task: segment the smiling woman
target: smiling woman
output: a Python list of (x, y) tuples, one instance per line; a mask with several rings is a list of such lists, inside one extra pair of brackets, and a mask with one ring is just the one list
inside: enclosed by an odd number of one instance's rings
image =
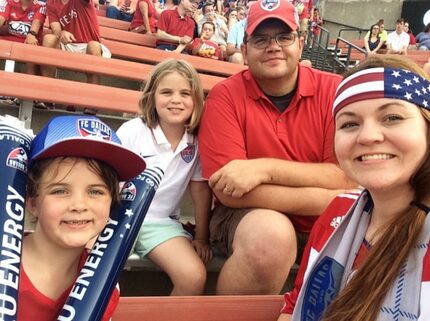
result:
[[(400, 310), (418, 320), (427, 320), (430, 316), (430, 309), (425, 302), (430, 294), (430, 255), (428, 250), (430, 235), (430, 193), (428, 187), (430, 182), (429, 133), (430, 111), (430, 82), (418, 66), (397, 58), (386, 58), (372, 57), (347, 75), (338, 88), (333, 109), (336, 127), (335, 136), (335, 151), (340, 166), (345, 173), (365, 188), (349, 210), (347, 204), (357, 197), (351, 194), (337, 197), (322, 215), (312, 231), (299, 272), (295, 290), (285, 296), (286, 305), (279, 320), (301, 320), (302, 315), (315, 315), (314, 320), (332, 321), (339, 320), (363, 321), (380, 320), (393, 320)], [(304, 271), (309, 277), (303, 281)]]

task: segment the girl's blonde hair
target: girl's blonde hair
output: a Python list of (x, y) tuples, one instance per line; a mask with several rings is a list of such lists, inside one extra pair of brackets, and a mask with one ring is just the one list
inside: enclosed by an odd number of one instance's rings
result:
[[(416, 243), (424, 224), (426, 213), (421, 209), (411, 204), (405, 212), (398, 213), (381, 233), (380, 239), (373, 244), (367, 259), (354, 275), (335, 300), (331, 303), (320, 321), (372, 321), (377, 320), (384, 298), (398, 276), (399, 272)], [(378, 67), (406, 69), (428, 79), (423, 70), (413, 62), (397, 57), (387, 56), (383, 58), (379, 57), (370, 58), (349, 72), (348, 76), (361, 70)], [(415, 193), (413, 202), (422, 203), (427, 199), (430, 193), (429, 189), (430, 183), (430, 154), (428, 150), (421, 166), (411, 178), (410, 183)], [(420, 108), (425, 119), (430, 123), (430, 112), (424, 108)]]
[(191, 89), (191, 95), (193, 99), (194, 107), (191, 116), (186, 125), (186, 131), (191, 134), (197, 134), (199, 125), (203, 111), (204, 94), (199, 76), (195, 69), (187, 62), (183, 60), (169, 59), (158, 64), (153, 71), (144, 85), (141, 98), (139, 102), (139, 109), (141, 114), (141, 118), (146, 125), (151, 128), (155, 128), (159, 122), (159, 118), (156, 110), (155, 101), (155, 94), (160, 82), (165, 76), (175, 72), (179, 73), (183, 77), (189, 82)]

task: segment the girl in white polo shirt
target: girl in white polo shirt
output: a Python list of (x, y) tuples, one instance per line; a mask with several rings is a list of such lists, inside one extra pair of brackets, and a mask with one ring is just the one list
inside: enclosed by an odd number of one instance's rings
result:
[[(158, 64), (145, 84), (142, 97), (139, 103), (140, 117), (124, 123), (117, 132), (123, 144), (143, 156), (148, 166), (157, 165), (164, 169), (165, 174), (147, 214), (134, 247), (134, 251), (142, 258), (147, 257), (155, 263), (169, 275), (173, 284), (172, 295), (198, 295), (203, 293), (206, 280), (206, 272), (205, 265), (212, 257), (209, 241), (209, 219), (212, 193), (206, 181), (202, 179), (198, 154), (197, 131), (203, 108), (203, 91), (197, 72), (186, 61), (170, 59)], [(180, 202), (188, 186), (194, 207), (196, 225), (195, 236), (192, 241), (180, 222)]]

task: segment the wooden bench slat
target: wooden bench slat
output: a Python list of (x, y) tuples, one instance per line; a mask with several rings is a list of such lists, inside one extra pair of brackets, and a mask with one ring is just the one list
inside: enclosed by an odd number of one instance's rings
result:
[[(132, 80), (140, 82), (146, 79), (155, 66), (142, 63), (138, 63), (119, 59), (109, 59), (76, 53), (72, 53), (54, 49), (37, 46), (31, 46), (24, 44), (5, 41), (0, 41), (0, 58), (13, 60), (21, 62), (31, 62), (37, 64), (52, 66), (77, 71), (95, 73), (120, 78)], [(212, 87), (225, 78), (211, 75), (200, 74), (203, 86), (205, 92), (209, 91)]]
[(72, 105), (92, 108), (104, 110), (108, 110), (131, 113), (137, 113), (138, 101), (140, 96), (140, 92), (131, 90), (77, 82), (73, 81), (23, 74), (0, 71), (0, 95), (16, 97), (26, 100), (36, 100), (46, 102), (50, 102), (67, 105)]
[(102, 39), (102, 43), (106, 45), (115, 57), (156, 64), (166, 59), (171, 58), (181, 59), (190, 62), (199, 72), (215, 74), (213, 75), (230, 76), (248, 68), (246, 66), (222, 61), (210, 60), (206, 58), (170, 52), (153, 48), (145, 47), (129, 44), (119, 42), (106, 39)]
[(140, 321), (144, 320), (157, 321), (266, 321), (276, 321), (283, 305), (283, 296), (279, 295), (263, 295), (261, 296), (201, 296), (179, 297), (121, 297), (119, 305), (113, 317), (113, 321)]
[(114, 28), (114, 29), (127, 30), (129, 29), (130, 22), (124, 21), (119, 20), (110, 18), (103, 16), (98, 16), (98, 21), (100, 26)]
[(156, 39), (155, 35), (149, 35), (143, 34), (122, 30), (117, 29), (104, 26), (100, 26), (100, 33), (101, 37), (106, 39), (111, 40), (128, 43), (142, 46), (155, 48), (156, 44)]

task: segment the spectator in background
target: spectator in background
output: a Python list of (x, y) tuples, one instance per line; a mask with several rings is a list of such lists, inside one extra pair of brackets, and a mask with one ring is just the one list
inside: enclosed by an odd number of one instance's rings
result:
[[(387, 31), (385, 30), (384, 19), (381, 19), (375, 24), (379, 26), (379, 37), (382, 43), (380, 50), (381, 49), (385, 49), (386, 47), (386, 43), (388, 35)], [(371, 30), (369, 30), (366, 34), (364, 38), (367, 39), (368, 39), (371, 33)]]
[(215, 12), (214, 3), (208, 2), (203, 6), (202, 10), (204, 17), (198, 21), (198, 31), (200, 35), (203, 23), (209, 21), (215, 24), (215, 33), (212, 38), (212, 41), (216, 43), (219, 47), (221, 54), (221, 59), (227, 56), (226, 49), (227, 43), (226, 43), (228, 32), (228, 28), (223, 16), (221, 16)]
[[(47, 5), (47, 12), (52, 32), (51, 34), (46, 34), (43, 39), (43, 46), (51, 48), (56, 48), (71, 52), (77, 52), (101, 57), (110, 58), (111, 54), (107, 47), (100, 43), (101, 40), (96, 10), (92, 0), (48, 0)], [(56, 68), (45, 66), (42, 69), (42, 75), (49, 77), (55, 77)], [(100, 83), (99, 75), (87, 73), (87, 82), (95, 84)], [(84, 109), (84, 112), (94, 114), (96, 111), (89, 109)], [(74, 111), (74, 106), (69, 106), (67, 110)]]
[(384, 43), (385, 44), (386, 42), (388, 37), (388, 33), (385, 29), (384, 19), (380, 19), (377, 23), (379, 25), (380, 29), (380, 38)]
[(221, 58), (220, 47), (214, 42), (212, 40), (216, 28), (213, 22), (208, 21), (203, 23), (201, 32), (199, 38), (195, 38), (191, 44), (187, 48), (190, 54), (202, 57), (209, 58), (217, 60)]
[(367, 53), (370, 54), (377, 54), (378, 50), (382, 47), (383, 43), (383, 41), (381, 41), (380, 34), (380, 28), (378, 24), (373, 24), (375, 25), (372, 25), (369, 31), (369, 35), (366, 35), (363, 40), (364, 40), (364, 47)]
[(421, 32), (416, 36), (417, 48), (420, 50), (430, 50), (430, 23), (428, 23), (425, 28), (423, 32)]
[(322, 26), (323, 22), (323, 20), (321, 16), (320, 17), (319, 9), (315, 7), (312, 9), (312, 13), (310, 19), (310, 23), (311, 39), (312, 43), (315, 39), (315, 41), (318, 41), (320, 35), (321, 29), (318, 27)]
[(311, 16), (311, 10), (313, 6), (313, 1), (311, 0), (294, 0), (294, 4), (296, 8), (297, 12), (299, 16), (300, 26), (300, 32), (303, 37), (304, 37), (305, 41), (306, 44), (307, 41), (308, 32), (309, 26), (309, 20)]
[[(31, 45), (41, 45), (43, 37), (43, 26), (46, 16), (46, 8), (45, 3), (31, 0), (20, 0), (16, 1), (10, 0), (0, 1), (0, 40), (6, 40), (24, 43)], [(12, 105), (20, 104), (18, 98), (12, 97), (0, 96), (0, 101), (5, 104)], [(26, 72), (29, 74), (36, 74), (39, 72), (36, 64), (26, 63)], [(44, 109), (48, 108), (44, 103), (35, 101), (34, 103), (34, 107)]]
[(198, 0), (180, 0), (180, 1), (176, 8), (162, 11), (158, 23), (158, 28), (156, 36), (157, 38), (157, 48), (165, 50), (180, 52), (185, 48), (187, 44), (191, 42), (194, 37), (194, 33), (196, 28), (196, 23), (191, 16), (198, 6)]
[(246, 7), (242, 6), (238, 6), (236, 7), (237, 15), (237, 20), (240, 21), (246, 18)]
[(226, 13), (227, 23), (229, 33), (232, 28), (237, 22), (242, 20), (246, 18), (246, 12), (244, 7), (236, 7), (236, 9), (232, 10), (227, 14)]
[[(43, 37), (43, 26), (46, 16), (46, 8), (45, 3), (31, 0), (17, 0), (19, 1), (9, 0), (4, 3), (5, 5), (0, 4), (0, 40), (6, 40), (34, 45), (41, 45)], [(27, 74), (36, 74), (36, 65), (32, 64), (27, 64)]]
[(227, 15), (230, 11), (235, 10), (236, 6), (236, 0), (229, 0), (224, 3), (224, 15)]
[(215, 9), (217, 13), (223, 15), (224, 13), (224, 5), (223, 0), (215, 0)]
[[(227, 41), (227, 51), (228, 61), (238, 64), (244, 64), (243, 56), (241, 50), (241, 46), (243, 42), (247, 20), (247, 13), (244, 13), (243, 19), (237, 22), (231, 29), (228, 36)], [(257, 1), (253, 0), (248, 1), (247, 8), (248, 11)]]
[(227, 47), (226, 51), (228, 61), (238, 64), (244, 64), (244, 62), (241, 50), (241, 45), (242, 45), (245, 32), (246, 23), (248, 22), (246, 18), (234, 24), (229, 33), (227, 40)]
[(396, 54), (407, 55), (407, 49), (409, 45), (410, 38), (408, 34), (404, 30), (404, 26), (405, 22), (403, 18), (399, 18), (396, 22), (396, 29), (388, 35), (387, 40), (387, 44), (388, 54)]
[(157, 13), (154, 2), (151, 0), (138, 0), (136, 7), (136, 11), (134, 15), (130, 25), (130, 31), (139, 33), (154, 34), (156, 33), (157, 23)]
[(235, 9), (236, 10), (231, 10), (230, 12), (226, 14), (228, 30), (230, 31), (234, 25), (238, 20), (237, 14), (237, 10)]
[(409, 23), (405, 21), (404, 27), (404, 31), (409, 35), (410, 39), (409, 46), (416, 46), (416, 40), (414, 35), (412, 31), (409, 26)]
[(126, 21), (128, 22), (132, 21), (136, 8), (136, 4), (137, 0), (109, 0), (107, 9), (106, 10), (106, 17), (118, 20)]

